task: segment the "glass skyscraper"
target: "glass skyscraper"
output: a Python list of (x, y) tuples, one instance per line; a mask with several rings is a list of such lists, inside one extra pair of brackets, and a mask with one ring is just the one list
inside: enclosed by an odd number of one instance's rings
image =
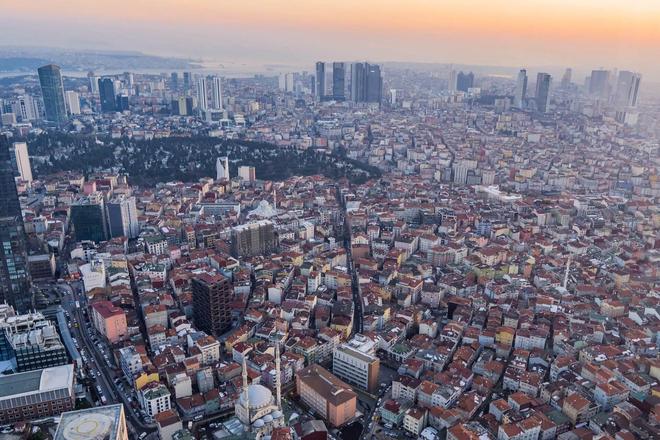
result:
[(32, 306), (32, 296), (30, 288), (30, 279), (27, 267), (26, 238), (20, 204), (14, 179), (15, 171), (10, 158), (10, 151), (11, 145), (5, 136), (0, 136), (0, 301), (5, 301), (13, 306), (20, 312), (28, 311)]
[(50, 64), (38, 68), (38, 72), (43, 98), (46, 116), (47, 120), (56, 124), (59, 126), (66, 122), (67, 118), (64, 90), (60, 67), (54, 64)]

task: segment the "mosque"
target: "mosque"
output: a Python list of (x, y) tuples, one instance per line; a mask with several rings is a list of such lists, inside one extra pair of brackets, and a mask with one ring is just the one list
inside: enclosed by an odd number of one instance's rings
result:
[(261, 439), (271, 434), (273, 428), (285, 426), (285, 422), (284, 415), (281, 408), (281, 377), (279, 345), (276, 345), (275, 352), (276, 376), (275, 382), (276, 388), (276, 398), (274, 398), (272, 392), (265, 386), (258, 384), (252, 384), (248, 385), (247, 366), (245, 358), (243, 358), (243, 390), (240, 397), (235, 405), (235, 413), (237, 417), (243, 425), (245, 430), (250, 433), (252, 438)]

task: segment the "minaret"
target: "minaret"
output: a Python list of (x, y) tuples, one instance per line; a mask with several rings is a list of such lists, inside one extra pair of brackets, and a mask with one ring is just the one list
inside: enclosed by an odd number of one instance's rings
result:
[(571, 263), (572, 259), (572, 253), (570, 253), (568, 258), (566, 267), (565, 274), (563, 282), (563, 288), (565, 289), (567, 288), (570, 270)]
[(278, 409), (281, 411), (281, 369), (280, 356), (279, 341), (277, 341), (275, 349), (275, 356), (276, 376), (275, 380), (276, 390), (276, 401)]
[(247, 422), (248, 430), (252, 429), (251, 428), (251, 422), (250, 407), (248, 385), (248, 376), (247, 369), (246, 358), (247, 357), (243, 356), (242, 366), (243, 392), (244, 396), (245, 408), (247, 412)]

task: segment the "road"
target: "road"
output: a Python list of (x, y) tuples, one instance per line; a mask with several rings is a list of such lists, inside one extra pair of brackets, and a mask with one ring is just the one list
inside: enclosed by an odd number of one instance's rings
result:
[(361, 296), (358, 277), (354, 265), (351, 248), (352, 234), (351, 226), (348, 217), (345, 203), (341, 196), (339, 188), (337, 188), (337, 195), (338, 201), (343, 210), (344, 222), (344, 236), (343, 245), (347, 254), (347, 268), (348, 272), (351, 276), (351, 285), (354, 304), (354, 320), (351, 334), (360, 333), (363, 331), (363, 324), (362, 320), (363, 312), (363, 302)]
[[(71, 330), (73, 336), (78, 340), (80, 348), (83, 349), (87, 358), (87, 369), (97, 371), (96, 382), (101, 388), (103, 395), (107, 398), (109, 403), (123, 403), (130, 428), (135, 433), (147, 432), (149, 434), (156, 430), (156, 425), (144, 423), (141, 418), (127, 400), (125, 395), (118, 389), (114, 382), (116, 376), (113, 369), (107, 364), (102, 354), (99, 352), (97, 347), (92, 341), (86, 330), (86, 322), (82, 311), (86, 300), (83, 295), (79, 295), (77, 284), (74, 289), (68, 284), (59, 284), (59, 286), (68, 290), (68, 293), (62, 302), (62, 306), (70, 315), (74, 324), (77, 322), (79, 326), (72, 325)], [(75, 306), (76, 301), (81, 302), (81, 309)]]

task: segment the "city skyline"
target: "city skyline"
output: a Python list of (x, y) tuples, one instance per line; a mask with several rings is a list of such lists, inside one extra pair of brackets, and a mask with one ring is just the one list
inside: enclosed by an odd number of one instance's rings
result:
[[(660, 39), (660, 32), (654, 18), (660, 14), (660, 3), (648, 0), (627, 4), (611, 0), (605, 2), (585, 1), (576, 6), (566, 0), (521, 2), (516, 0), (489, 2), (480, 0), (467, 6), (439, 4), (419, 0), (405, 3), (364, 1), (357, 5), (344, 1), (328, 4), (269, 1), (237, 5), (223, 2), (195, 1), (183, 8), (173, 1), (160, 2), (157, 9), (151, 1), (131, 3), (120, 0), (110, 6), (103, 3), (68, 2), (65, 6), (54, 2), (45, 4), (28, 0), (19, 4), (7, 4), (0, 23), (7, 30), (5, 44), (61, 46), (71, 48), (118, 50), (135, 50), (167, 56), (182, 56), (222, 61), (274, 63), (308, 63), (315, 59), (360, 59), (362, 53), (370, 53), (374, 60), (416, 62), (420, 61), (503, 66), (527, 66), (572, 65), (581, 70), (596, 66), (620, 67), (641, 72), (656, 83), (660, 70), (654, 58)], [(171, 25), (176, 25), (179, 32), (171, 32)], [(29, 28), (31, 33), (17, 32)]]

